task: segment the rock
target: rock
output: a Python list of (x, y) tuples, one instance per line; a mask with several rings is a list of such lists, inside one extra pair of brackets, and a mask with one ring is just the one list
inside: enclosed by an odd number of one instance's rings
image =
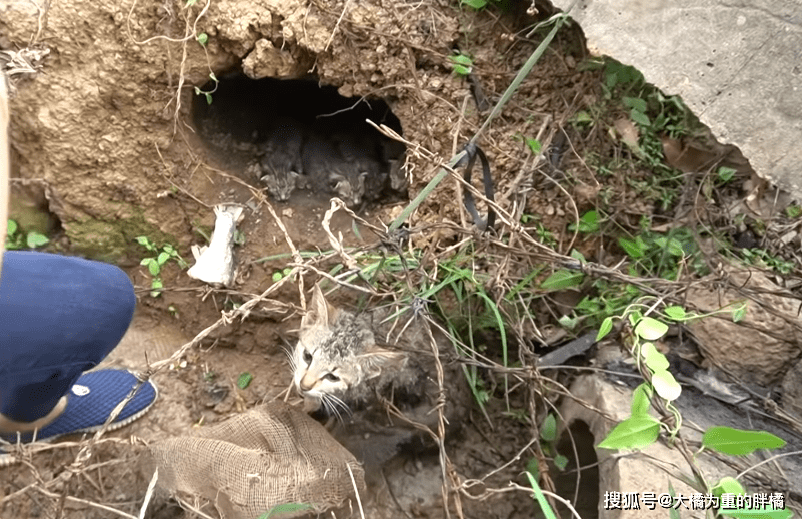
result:
[(750, 384), (768, 386), (781, 382), (785, 371), (800, 357), (800, 327), (802, 323), (798, 314), (800, 302), (797, 298), (775, 295), (782, 290), (758, 269), (742, 270), (729, 269), (731, 286), (740, 287), (736, 289), (709, 290), (700, 288), (690, 288), (687, 295), (687, 302), (700, 313), (712, 312), (731, 304), (746, 300), (749, 294), (759, 294), (760, 303), (748, 299), (746, 316), (738, 323), (733, 323), (729, 312), (690, 322), (690, 329), (699, 341), (702, 352), (709, 361), (724, 368), (741, 381)]

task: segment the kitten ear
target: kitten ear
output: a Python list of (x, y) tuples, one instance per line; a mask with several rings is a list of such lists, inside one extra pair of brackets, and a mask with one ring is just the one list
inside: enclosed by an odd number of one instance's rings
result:
[(383, 369), (402, 369), (407, 359), (406, 354), (383, 349), (374, 345), (368, 348), (366, 352), (359, 357), (360, 364), (364, 367), (367, 380), (380, 375)]
[(301, 326), (302, 329), (318, 326), (327, 326), (335, 319), (337, 312), (336, 308), (329, 305), (325, 299), (319, 284), (316, 284), (313, 290), (312, 299), (308, 307), (307, 312), (302, 319)]

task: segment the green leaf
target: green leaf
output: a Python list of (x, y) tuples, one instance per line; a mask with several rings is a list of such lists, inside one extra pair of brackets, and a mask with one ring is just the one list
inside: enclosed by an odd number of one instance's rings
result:
[(541, 283), (541, 288), (551, 291), (552, 290), (561, 290), (578, 286), (582, 282), (584, 275), (582, 272), (563, 269), (555, 272)]
[(732, 509), (720, 510), (721, 515), (725, 517), (733, 517), (739, 519), (788, 519), (793, 516), (793, 512), (787, 508), (779, 509), (772, 508), (770, 505), (763, 508), (737, 509)]
[(27, 245), (29, 249), (34, 249), (46, 245), (49, 241), (48, 237), (36, 231), (30, 231), (27, 235)]
[(160, 296), (163, 285), (162, 281), (158, 278), (154, 278), (151, 283), (151, 289), (150, 295), (152, 298), (156, 298)]
[(634, 108), (630, 112), (631, 119), (635, 122), (639, 124), (647, 127), (651, 125), (649, 118), (642, 112)]
[(613, 317), (606, 317), (601, 324), (600, 328), (595, 339), (597, 343), (606, 336), (612, 331), (613, 327)]
[(783, 447), (786, 443), (784, 440), (770, 433), (763, 431), (741, 430), (723, 426), (710, 427), (705, 433), (702, 440), (703, 445), (718, 452), (730, 455), (746, 455), (751, 453), (758, 449), (774, 449)]
[(542, 146), (540, 142), (537, 139), (529, 138), (525, 140), (527, 145), (533, 153), (538, 154), (541, 152)]
[(556, 454), (558, 455), (554, 456), (553, 461), (556, 467), (562, 471), (563, 470), (567, 467), (569, 460), (567, 457), (560, 454)]
[(597, 211), (591, 210), (584, 214), (580, 219), (578, 223), (569, 225), (569, 230), (577, 230), (584, 233), (592, 233), (599, 230), (599, 217)]
[(187, 0), (185, 7), (190, 7), (196, 3), (198, 1), (196, 0)]
[(648, 248), (642, 237), (639, 235), (633, 240), (623, 237), (619, 237), (618, 243), (627, 255), (634, 260), (638, 260), (643, 258)]
[(9, 219), (7, 222), (7, 236), (12, 236), (17, 233), (18, 226), (17, 222), (13, 219)]
[(579, 251), (576, 249), (572, 249), (570, 253), (569, 254), (570, 257), (578, 261), (582, 264), (585, 264), (587, 261), (583, 254)]
[(540, 427), (540, 433), (541, 439), (547, 442), (552, 442), (556, 440), (557, 426), (556, 419), (553, 414), (549, 413), (542, 423)]
[(277, 271), (272, 274), (272, 281), (275, 283), (281, 281), (281, 279), (284, 277), (282, 273)]
[(238, 387), (243, 390), (247, 388), (253, 380), (253, 376), (248, 372), (244, 372), (239, 375), (237, 382)]
[(162, 252), (158, 255), (157, 260), (158, 265), (163, 265), (170, 259), (171, 255), (167, 252)]
[(732, 168), (723, 166), (718, 169), (717, 173), (719, 180), (725, 183), (729, 182), (735, 176), (736, 170)]
[(739, 307), (732, 311), (732, 319), (734, 323), (737, 323), (744, 319), (747, 309), (747, 305), (744, 301)]
[(208, 105), (211, 105), (213, 100), (212, 97), (213, 96), (209, 93), (205, 93), (205, 97)]
[(536, 479), (527, 471), (526, 476), (533, 490), (534, 497), (538, 504), (544, 517), (547, 519), (556, 519), (556, 516), (554, 512), (551, 508)]
[(657, 394), (668, 401), (673, 401), (680, 397), (681, 391), (681, 387), (670, 372), (666, 370), (659, 370), (652, 373), (651, 382)]
[(137, 241), (139, 245), (144, 247), (148, 250), (153, 250), (153, 246), (147, 236), (139, 236), (135, 238)]
[(462, 65), (470, 67), (473, 63), (472, 59), (466, 55), (458, 54), (453, 56), (449, 56), (449, 58), (453, 63)]
[(684, 320), (686, 316), (686, 312), (684, 308), (680, 306), (672, 306), (664, 308), (664, 312), (666, 316), (675, 321), (680, 321)]
[(646, 342), (641, 347), (641, 354), (647, 366), (653, 371), (667, 370), (670, 364), (665, 355), (658, 351), (652, 342)]
[(592, 298), (589, 296), (585, 296), (574, 308), (576, 312), (586, 315), (595, 314), (602, 310), (602, 306), (600, 301), (596, 298)]
[(205, 33), (199, 33), (196, 38), (198, 42), (201, 46), (205, 47), (208, 40), (208, 35)]
[(618, 424), (602, 442), (598, 446), (599, 448), (612, 449), (632, 449), (637, 450), (642, 449), (652, 444), (657, 440), (660, 430), (660, 422), (648, 415), (636, 416), (627, 419)]
[(487, 5), (487, 1), (485, 0), (461, 0), (461, 5), (466, 5), (473, 8), (478, 10), (483, 8)]
[(638, 323), (635, 328), (635, 333), (644, 340), (652, 341), (657, 340), (664, 336), (668, 329), (669, 326), (651, 317), (643, 317)]
[(684, 249), (681, 241), (673, 237), (668, 239), (666, 247), (667, 252), (671, 255), (675, 257), (681, 257), (685, 255), (685, 249)]
[(583, 110), (576, 113), (573, 118), (572, 117), (573, 122), (581, 124), (588, 123), (592, 122), (593, 120), (590, 114), (586, 111)]
[(570, 315), (564, 315), (558, 319), (559, 324), (563, 327), (569, 330), (573, 330), (577, 326), (579, 317)]
[(633, 392), (631, 407), (631, 413), (632, 417), (649, 416), (649, 410), (651, 406), (651, 398), (652, 390), (651, 386), (645, 383), (641, 383)]
[(635, 109), (643, 113), (647, 112), (647, 105), (646, 101), (640, 98), (626, 97), (622, 97), (623, 104), (629, 108)]
[(160, 272), (160, 267), (157, 261), (153, 258), (147, 258), (142, 260), (142, 264), (147, 266), (149, 271), (152, 276), (158, 276)]
[(742, 494), (746, 493), (744, 487), (733, 477), (728, 476), (721, 479), (711, 490), (712, 494), (720, 497), (723, 493)]
[(630, 312), (627, 316), (630, 323), (633, 328), (643, 317), (643, 316), (641, 312), (637, 310)]

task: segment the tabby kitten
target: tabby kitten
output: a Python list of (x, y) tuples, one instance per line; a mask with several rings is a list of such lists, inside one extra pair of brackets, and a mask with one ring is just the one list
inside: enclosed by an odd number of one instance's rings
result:
[(303, 171), (307, 175), (314, 186), (327, 186), (327, 191), (342, 199), (348, 207), (356, 209), (361, 206), (365, 192), (365, 184), (366, 172), (359, 172), (356, 167), (342, 156), (336, 144), (326, 135), (319, 132), (313, 131), (305, 143), (302, 152)]
[(305, 128), (299, 121), (286, 117), (279, 117), (272, 123), (267, 137), (263, 145), (262, 155), (257, 173), (258, 179), (265, 183), (269, 193), (278, 201), (287, 201), (297, 186), (302, 176), (302, 162), (301, 151), (305, 135)]
[[(316, 285), (308, 310), (301, 323), (298, 342), (292, 356), (294, 386), (304, 398), (305, 410), (339, 418), (331, 431), (333, 436), (368, 466), (377, 467), (397, 454), (409, 443), (424, 444), (429, 437), (404, 421), (391, 418), (381, 400), (389, 401), (409, 419), (437, 430), (439, 389), (433, 355), (427, 333), (423, 333), (420, 323), (413, 323), (400, 333), (404, 323), (403, 317), (394, 329), (392, 319), (383, 322), (390, 312), (379, 310), (356, 313), (333, 306), (326, 301), (320, 288)], [(471, 397), (459, 363), (442, 360), (447, 391), (445, 417), (453, 432), (459, 427), (470, 405)], [(450, 350), (437, 341), (441, 354)], [(383, 343), (390, 334), (392, 344)]]
[(351, 406), (358, 406), (374, 398), (375, 392), (394, 386), (404, 387), (416, 383), (423, 374), (404, 351), (377, 345), (378, 314), (372, 313), (355, 314), (332, 306), (325, 299), (319, 286), (315, 286), (310, 306), (301, 323), (298, 342), (293, 354), (294, 385), (304, 398), (306, 411), (316, 411), (322, 407), (331, 414), (339, 415)]

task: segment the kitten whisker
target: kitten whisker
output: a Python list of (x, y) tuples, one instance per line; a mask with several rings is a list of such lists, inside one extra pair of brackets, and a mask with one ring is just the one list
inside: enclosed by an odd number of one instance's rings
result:
[(342, 418), (339, 411), (334, 403), (329, 398), (330, 395), (324, 393), (321, 396), (321, 402), (325, 411), (327, 415), (336, 417), (337, 420), (342, 423)]
[(331, 415), (335, 416), (340, 423), (343, 423), (343, 410), (350, 418), (353, 414), (347, 404), (340, 398), (330, 394), (322, 394), (322, 401), (326, 409)]
[(287, 347), (282, 347), (282, 349), (287, 356), (293, 373), (296, 371), (297, 367), (294, 358), (293, 352)]
[(333, 402), (335, 404), (341, 408), (349, 417), (353, 416), (350, 407), (340, 398), (334, 395), (329, 395)]

